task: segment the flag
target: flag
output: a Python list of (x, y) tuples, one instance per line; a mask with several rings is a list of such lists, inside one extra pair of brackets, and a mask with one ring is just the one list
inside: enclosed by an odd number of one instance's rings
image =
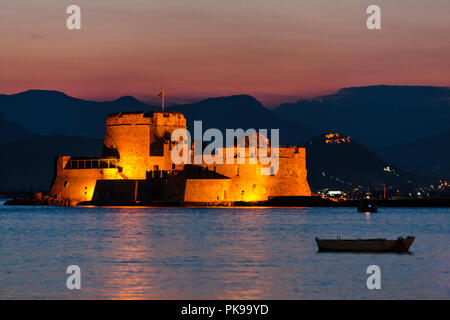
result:
[(164, 98), (164, 91), (163, 91), (157, 96), (160, 98)]

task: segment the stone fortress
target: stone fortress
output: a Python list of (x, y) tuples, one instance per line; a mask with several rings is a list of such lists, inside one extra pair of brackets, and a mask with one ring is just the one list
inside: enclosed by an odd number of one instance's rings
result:
[[(138, 205), (156, 204), (231, 205), (238, 203), (253, 203), (266, 201), (278, 197), (312, 196), (307, 180), (305, 149), (301, 147), (279, 147), (279, 171), (271, 175), (261, 175), (261, 165), (260, 160), (253, 164), (248, 161), (249, 153), (248, 144), (245, 149), (245, 163), (224, 164), (173, 164), (171, 156), (171, 151), (177, 143), (170, 140), (172, 132), (177, 129), (186, 129), (186, 119), (180, 112), (124, 112), (111, 114), (107, 121), (102, 158), (77, 158), (69, 156), (61, 156), (56, 159), (56, 171), (50, 194), (59, 204), (70, 205), (84, 204), (103, 205), (126, 204)], [(235, 156), (239, 150), (236, 146), (224, 146), (232, 149)], [(189, 156), (193, 158), (193, 147)]]

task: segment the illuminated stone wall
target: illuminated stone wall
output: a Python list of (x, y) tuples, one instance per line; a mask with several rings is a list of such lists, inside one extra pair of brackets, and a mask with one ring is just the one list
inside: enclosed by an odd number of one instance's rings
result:
[(57, 158), (56, 165), (56, 176), (54, 180), (50, 191), (50, 195), (58, 200), (62, 200), (69, 205), (75, 205), (79, 202), (90, 201), (92, 198), (97, 180), (102, 179), (121, 179), (118, 175), (117, 168), (87, 169), (64, 169), (71, 156), (63, 156)]
[(164, 157), (171, 156), (164, 152), (164, 144), (171, 141), (171, 136), (172, 132), (179, 128), (186, 129), (186, 120), (184, 116), (180, 113), (158, 112), (151, 113), (149, 118), (150, 132), (150, 157), (156, 156), (157, 157), (166, 156)]
[(307, 179), (305, 148), (295, 147), (289, 148), (280, 148), (279, 169), (278, 173), (276, 175), (267, 177), (267, 185), (269, 189), (268, 193), (270, 197), (283, 196), (311, 196), (311, 193)]
[[(245, 155), (246, 164), (201, 164), (209, 170), (230, 178), (228, 180), (218, 179), (192, 179), (187, 181), (185, 193), (185, 201), (198, 203), (227, 201), (231, 202), (236, 201), (244, 201), (248, 202), (268, 200), (270, 197), (287, 196), (311, 196), (311, 192), (307, 180), (305, 149), (298, 147), (291, 147), (287, 148), (279, 148), (279, 171), (274, 175), (261, 175), (261, 163), (249, 164), (248, 153), (248, 149)], [(227, 152), (224, 150), (224, 158)]]
[(124, 113), (113, 114), (108, 117), (104, 141), (104, 150), (113, 150), (112, 153), (116, 153), (119, 158), (118, 166), (122, 167), (122, 173), (126, 178), (133, 179), (145, 179), (149, 155), (150, 133), (149, 118), (144, 117), (144, 112), (128, 114)]
[(147, 171), (156, 170), (172, 170), (169, 151), (171, 134), (175, 129), (182, 128), (186, 128), (186, 120), (182, 114), (178, 113), (169, 113), (151, 112), (149, 113), (139, 112), (133, 113), (118, 113), (110, 115), (107, 120), (107, 124), (104, 142), (104, 150), (106, 150), (111, 154), (116, 154), (120, 159), (118, 164), (122, 169), (122, 173), (126, 179), (145, 179)]
[(210, 204), (223, 202), (228, 201), (227, 193), (230, 187), (231, 179), (188, 179), (186, 182), (186, 187), (184, 197), (184, 202), (199, 203), (210, 203)]

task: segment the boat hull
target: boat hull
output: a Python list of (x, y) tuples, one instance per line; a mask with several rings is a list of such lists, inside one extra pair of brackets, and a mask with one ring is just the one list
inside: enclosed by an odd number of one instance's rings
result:
[(323, 239), (316, 238), (317, 245), (320, 252), (408, 252), (410, 247), (415, 239), (414, 237), (409, 237), (405, 238), (399, 238), (395, 240), (377, 239), (348, 240), (340, 239)]

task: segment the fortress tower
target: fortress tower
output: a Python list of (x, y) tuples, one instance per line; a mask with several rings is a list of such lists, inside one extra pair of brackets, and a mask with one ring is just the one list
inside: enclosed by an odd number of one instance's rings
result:
[(145, 179), (147, 171), (158, 170), (173, 170), (171, 162), (167, 160), (167, 156), (170, 161), (171, 136), (173, 131), (180, 128), (186, 129), (186, 119), (181, 113), (169, 112), (134, 112), (122, 113), (113, 113), (108, 117), (104, 141), (103, 157), (110, 157), (119, 159), (117, 163), (121, 174), (126, 179)]

